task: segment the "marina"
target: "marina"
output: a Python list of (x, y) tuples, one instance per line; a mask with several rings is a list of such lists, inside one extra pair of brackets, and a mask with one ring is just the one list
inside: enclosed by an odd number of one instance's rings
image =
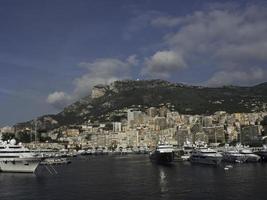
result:
[(265, 157), (266, 147), (264, 146), (260, 148), (250, 148), (247, 146), (243, 146), (240, 144), (233, 146), (226, 145), (218, 148), (212, 147), (208, 147), (206, 143), (201, 145), (197, 144), (190, 145), (186, 144), (181, 148), (174, 147), (173, 145), (163, 143), (159, 143), (153, 150), (137, 151), (133, 149), (125, 149), (109, 150), (106, 148), (95, 148), (75, 150), (65, 149), (58, 150), (46, 149), (31, 150), (25, 147), (20, 143), (16, 144), (16, 140), (12, 139), (7, 141), (0, 141), (0, 172), (27, 172), (34, 173), (39, 165), (53, 165), (70, 164), (73, 157), (80, 157), (89, 158), (93, 156), (117, 156), (138, 155), (142, 154), (147, 156), (151, 161), (160, 164), (168, 164), (177, 161), (189, 162), (197, 164), (219, 165), (222, 163), (251, 163), (264, 162), (266, 161)]
[[(65, 149), (58, 150), (46, 149), (31, 150), (25, 147), (20, 143), (16, 145), (16, 140), (12, 139), (12, 140), (0, 142), (0, 172), (19, 172), (34, 173), (40, 164), (41, 166), (52, 165), (61, 165), (70, 164), (72, 159), (78, 157), (78, 158), (89, 159), (96, 157), (100, 158), (104, 156), (119, 156), (142, 155), (146, 155), (147, 159), (158, 164), (171, 164), (174, 162), (190, 162), (193, 164), (220, 165), (224, 165), (224, 163), (252, 163), (265, 162), (266, 160), (264, 154), (266, 147), (264, 146), (260, 148), (250, 148), (247, 146), (238, 145), (234, 146), (225, 145), (224, 147), (216, 148), (209, 147), (205, 144), (199, 145), (200, 144), (186, 145), (181, 149), (169, 144), (159, 143), (153, 150), (139, 151), (131, 149), (124, 150), (120, 149), (110, 151), (105, 148), (95, 148), (75, 150)], [(230, 167), (226, 167), (228, 171)]]

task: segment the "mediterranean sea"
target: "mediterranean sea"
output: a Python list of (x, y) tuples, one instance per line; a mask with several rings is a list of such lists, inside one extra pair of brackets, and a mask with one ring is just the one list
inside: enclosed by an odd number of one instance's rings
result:
[(57, 174), (50, 174), (44, 166), (39, 167), (35, 174), (22, 174), (0, 173), (0, 200), (125, 200), (175, 200), (173, 199), (182, 200), (201, 199), (206, 200), (210, 199), (235, 200), (261, 200), (266, 199), (267, 185), (267, 163), (245, 164), (235, 164), (232, 169), (224, 170), (224, 165), (216, 167), (201, 165), (192, 165), (188, 162), (177, 162), (167, 166), (151, 163), (147, 155), (128, 155), (126, 156), (91, 156), (75, 158), (70, 165), (55, 166)]

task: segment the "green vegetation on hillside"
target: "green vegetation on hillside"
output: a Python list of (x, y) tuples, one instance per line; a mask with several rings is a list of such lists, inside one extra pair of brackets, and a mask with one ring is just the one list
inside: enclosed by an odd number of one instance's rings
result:
[(153, 106), (156, 107), (162, 104), (172, 105), (172, 109), (183, 114), (213, 114), (214, 112), (223, 110), (229, 113), (240, 112), (250, 112), (261, 111), (266, 108), (264, 106), (267, 102), (267, 82), (253, 87), (242, 87), (228, 86), (216, 88), (189, 86), (181, 84), (175, 84), (161, 80), (148, 80), (138, 81), (126, 80), (124, 81), (118, 81), (114, 82), (108, 91), (101, 97), (93, 99), (90, 96), (86, 97), (64, 109), (60, 114), (48, 116), (58, 121), (57, 126), (72, 124), (82, 123), (89, 120), (94, 121), (109, 121), (121, 119), (126, 116), (121, 113), (118, 113), (119, 110), (124, 110), (125, 108), (136, 107), (142, 109)]

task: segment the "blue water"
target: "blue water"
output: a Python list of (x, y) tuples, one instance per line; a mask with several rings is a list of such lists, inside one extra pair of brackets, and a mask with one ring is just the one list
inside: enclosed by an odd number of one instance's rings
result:
[(146, 155), (134, 155), (132, 156), (109, 156), (87, 157), (76, 158), (70, 165), (60, 166), (55, 167), (59, 174), (52, 175), (43, 167), (38, 168), (36, 175), (32, 174), (16, 174), (0, 173), (0, 200), (68, 200), (73, 199), (77, 200), (81, 199), (86, 200), (118, 200), (122, 199), (137, 200), (175, 199), (180, 200), (201, 199), (248, 200), (248, 199), (259, 200), (267, 199), (266, 195), (267, 187), (267, 163), (263, 164), (236, 164), (233, 169), (225, 171), (223, 166), (217, 167), (198, 165), (192, 165), (186, 162), (182, 163), (178, 162), (170, 166), (164, 166), (151, 163)]

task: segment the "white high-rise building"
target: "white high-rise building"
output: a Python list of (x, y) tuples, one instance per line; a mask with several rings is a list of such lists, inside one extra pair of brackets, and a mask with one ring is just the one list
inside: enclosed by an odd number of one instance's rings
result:
[(142, 113), (141, 111), (130, 109), (128, 109), (127, 114), (128, 127), (132, 127), (133, 124), (141, 117)]
[(120, 122), (113, 122), (113, 131), (116, 132), (121, 132), (122, 130), (122, 123)]

